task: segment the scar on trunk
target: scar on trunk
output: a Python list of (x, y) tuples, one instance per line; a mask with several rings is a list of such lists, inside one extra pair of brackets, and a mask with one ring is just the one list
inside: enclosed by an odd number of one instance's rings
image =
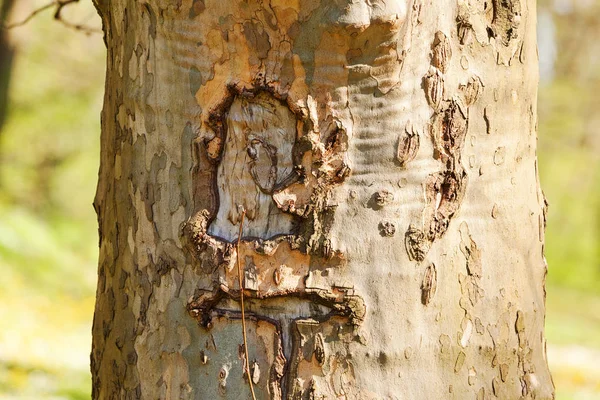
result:
[[(211, 186), (201, 185), (212, 190), (213, 204), (199, 209), (183, 226), (184, 241), (202, 271), (212, 277), (213, 287), (198, 289), (188, 304), (188, 312), (203, 328), (212, 329), (214, 318), (240, 319), (239, 302), (243, 291), (250, 320), (272, 324), (278, 337), (276, 365), (257, 367), (263, 370), (271, 370), (269, 388), (272, 398), (291, 393), (304, 393), (317, 383), (294, 381), (303, 369), (307, 351), (312, 354), (321, 368), (327, 368), (329, 358), (337, 355), (327, 351), (323, 335), (346, 331), (347, 343), (358, 340), (357, 328), (364, 318), (366, 310), (364, 302), (351, 286), (335, 283), (336, 270), (345, 268), (345, 256), (332, 248), (328, 233), (336, 210), (329, 202), (332, 188), (342, 183), (351, 172), (344, 160), (347, 143), (346, 133), (341, 123), (332, 117), (319, 130), (314, 128), (307, 111), (291, 105), (267, 87), (259, 86), (253, 90), (241, 89), (232, 86), (226, 99), (213, 108), (208, 124), (215, 135), (204, 140), (198, 158), (209, 161), (203, 165), (210, 173), (196, 169), (196, 179), (212, 180)], [(246, 210), (246, 221), (238, 248), (240, 209)], [(237, 277), (236, 260), (242, 260), (243, 282)]]
[[(468, 131), (469, 109), (480, 97), (484, 89), (483, 83), (478, 76), (472, 75), (466, 84), (459, 85), (453, 96), (448, 96), (449, 89), (444, 87), (444, 75), (447, 70), (452, 54), (451, 43), (447, 36), (438, 31), (433, 39), (430, 70), (423, 78), (423, 87), (425, 96), (433, 111), (429, 127), (434, 149), (432, 156), (442, 164), (440, 170), (429, 175), (423, 185), (426, 203), (423, 212), (422, 225), (411, 224), (405, 234), (405, 246), (409, 259), (419, 262), (424, 261), (435, 240), (441, 238), (448, 229), (450, 222), (459, 211), (465, 194), (468, 181), (467, 173), (462, 164), (462, 152)], [(424, 304), (430, 302), (428, 296)]]

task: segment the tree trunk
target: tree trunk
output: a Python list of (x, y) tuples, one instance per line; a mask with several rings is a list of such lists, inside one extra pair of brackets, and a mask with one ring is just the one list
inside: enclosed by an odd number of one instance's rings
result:
[[(9, 86), (14, 55), (14, 50), (9, 42), (8, 36), (8, 32), (0, 26), (0, 134), (6, 118), (9, 96)], [(0, 25), (4, 24), (8, 20), (13, 4), (13, 0), (0, 0)]]
[[(534, 0), (442, 1), (212, 0), (98, 0), (96, 5), (103, 16), (108, 52), (100, 179), (95, 203), (100, 223), (100, 261), (92, 357), (93, 398), (195, 399), (250, 398), (250, 381), (258, 399), (553, 399), (553, 386), (546, 362), (544, 330), (544, 200), (535, 170), (537, 71)], [(247, 327), (247, 347), (243, 345), (243, 321)]]

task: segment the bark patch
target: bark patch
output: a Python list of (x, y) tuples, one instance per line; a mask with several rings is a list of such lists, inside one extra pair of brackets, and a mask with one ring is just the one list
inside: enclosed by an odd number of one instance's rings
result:
[[(245, 317), (256, 324), (268, 324), (275, 332), (277, 346), (265, 351), (270, 354), (247, 375), (261, 387), (265, 387), (273, 400), (301, 394), (302, 398), (310, 393), (324, 393), (328, 398), (333, 374), (351, 374), (349, 367), (331, 367), (341, 363), (349, 343), (359, 339), (355, 332), (366, 314), (365, 302), (353, 290), (335, 282), (346, 264), (345, 256), (331, 247), (329, 233), (336, 207), (329, 204), (332, 189), (344, 181), (350, 171), (343, 158), (347, 145), (346, 129), (334, 118), (316, 129), (307, 112), (287, 103), (285, 98), (263, 86), (250, 90), (231, 86), (227, 97), (214, 107), (206, 124), (211, 127), (213, 135), (200, 141), (195, 172), (196, 184), (212, 191), (212, 204), (198, 203), (196, 211), (184, 225), (182, 239), (200, 271), (211, 278), (212, 286), (197, 289), (187, 306), (188, 314), (206, 329), (213, 329), (220, 318), (240, 319), (239, 303), (242, 294), (249, 306)], [(258, 47), (265, 45), (258, 26), (248, 25), (243, 28)], [(394, 199), (382, 191), (375, 202), (381, 207)], [(240, 214), (243, 210), (247, 217), (238, 246)], [(243, 261), (243, 283), (238, 280), (236, 264), (238, 258)], [(333, 345), (331, 336), (346, 332), (344, 340)], [(385, 225), (386, 236), (395, 234), (395, 225)], [(315, 379), (296, 381), (297, 376), (308, 376), (308, 370)], [(258, 371), (269, 371), (268, 383), (263, 377)]]

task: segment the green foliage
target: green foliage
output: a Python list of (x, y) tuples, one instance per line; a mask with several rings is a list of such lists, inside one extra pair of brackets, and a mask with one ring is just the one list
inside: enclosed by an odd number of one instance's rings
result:
[[(0, 372), (0, 398), (15, 398), (89, 399), (91, 390), (89, 367), (90, 337), (95, 288), (97, 257), (97, 226), (92, 204), (96, 183), (99, 158), (99, 115), (102, 101), (105, 50), (100, 35), (87, 37), (52, 21), (50, 13), (40, 16), (24, 27), (11, 31), (11, 43), (16, 51), (10, 85), (8, 115), (0, 135), (0, 269)], [(79, 15), (70, 15), (75, 21), (95, 11), (90, 3), (76, 6)], [(35, 4), (20, 4), (23, 10)]]
[(600, 288), (600, 259), (599, 255), (600, 233), (600, 188), (597, 184), (600, 180), (600, 158), (598, 154), (599, 149), (596, 128), (590, 125), (590, 119), (595, 111), (587, 107), (594, 93), (591, 89), (579, 83), (560, 79), (540, 89), (539, 164), (542, 186), (550, 204), (547, 223), (546, 254), (549, 265), (548, 281), (553, 284), (597, 292)]
[(539, 171), (543, 188), (550, 204), (547, 225), (545, 250), (548, 262), (546, 334), (548, 341), (548, 357), (557, 390), (557, 400), (600, 400), (600, 370), (598, 362), (600, 354), (600, 234), (600, 116), (597, 111), (600, 86), (600, 59), (594, 56), (600, 49), (597, 41), (590, 39), (599, 33), (600, 2), (540, 2), (540, 9), (553, 5), (563, 7), (552, 11), (556, 31), (557, 56), (554, 66), (554, 79), (541, 85), (539, 95)]
[(6, 363), (0, 363), (0, 390), (1, 398), (22, 398), (37, 399), (44, 398), (82, 400), (90, 398), (91, 389), (91, 380), (89, 376), (80, 371), (60, 368), (61, 369), (49, 369), (43, 366), (37, 366), (24, 364)]

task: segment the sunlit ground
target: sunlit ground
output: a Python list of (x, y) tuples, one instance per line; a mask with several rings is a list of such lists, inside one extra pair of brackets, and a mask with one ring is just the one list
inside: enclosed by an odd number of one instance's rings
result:
[[(97, 244), (96, 222), (92, 206), (98, 167), (99, 115), (102, 98), (104, 51), (100, 36), (87, 37), (62, 28), (45, 16), (14, 32), (12, 40), (18, 50), (10, 86), (11, 102), (8, 119), (0, 132), (0, 326), (0, 399), (90, 399), (89, 359), (96, 270)], [(576, 108), (572, 99), (581, 99), (580, 88), (569, 81), (560, 81), (541, 89), (540, 113), (553, 116), (550, 121), (540, 120), (540, 174), (551, 204), (547, 243), (549, 265), (546, 330), (548, 342), (548, 358), (557, 390), (557, 400), (600, 400), (600, 298), (598, 225), (589, 210), (598, 209), (600, 194), (596, 186), (598, 164), (593, 147), (576, 145), (583, 140), (575, 134), (580, 123), (576, 113), (560, 114)], [(87, 19), (94, 23), (92, 5), (83, 3), (78, 6), (76, 22)], [(22, 13), (35, 2), (18, 0), (18, 11)]]

